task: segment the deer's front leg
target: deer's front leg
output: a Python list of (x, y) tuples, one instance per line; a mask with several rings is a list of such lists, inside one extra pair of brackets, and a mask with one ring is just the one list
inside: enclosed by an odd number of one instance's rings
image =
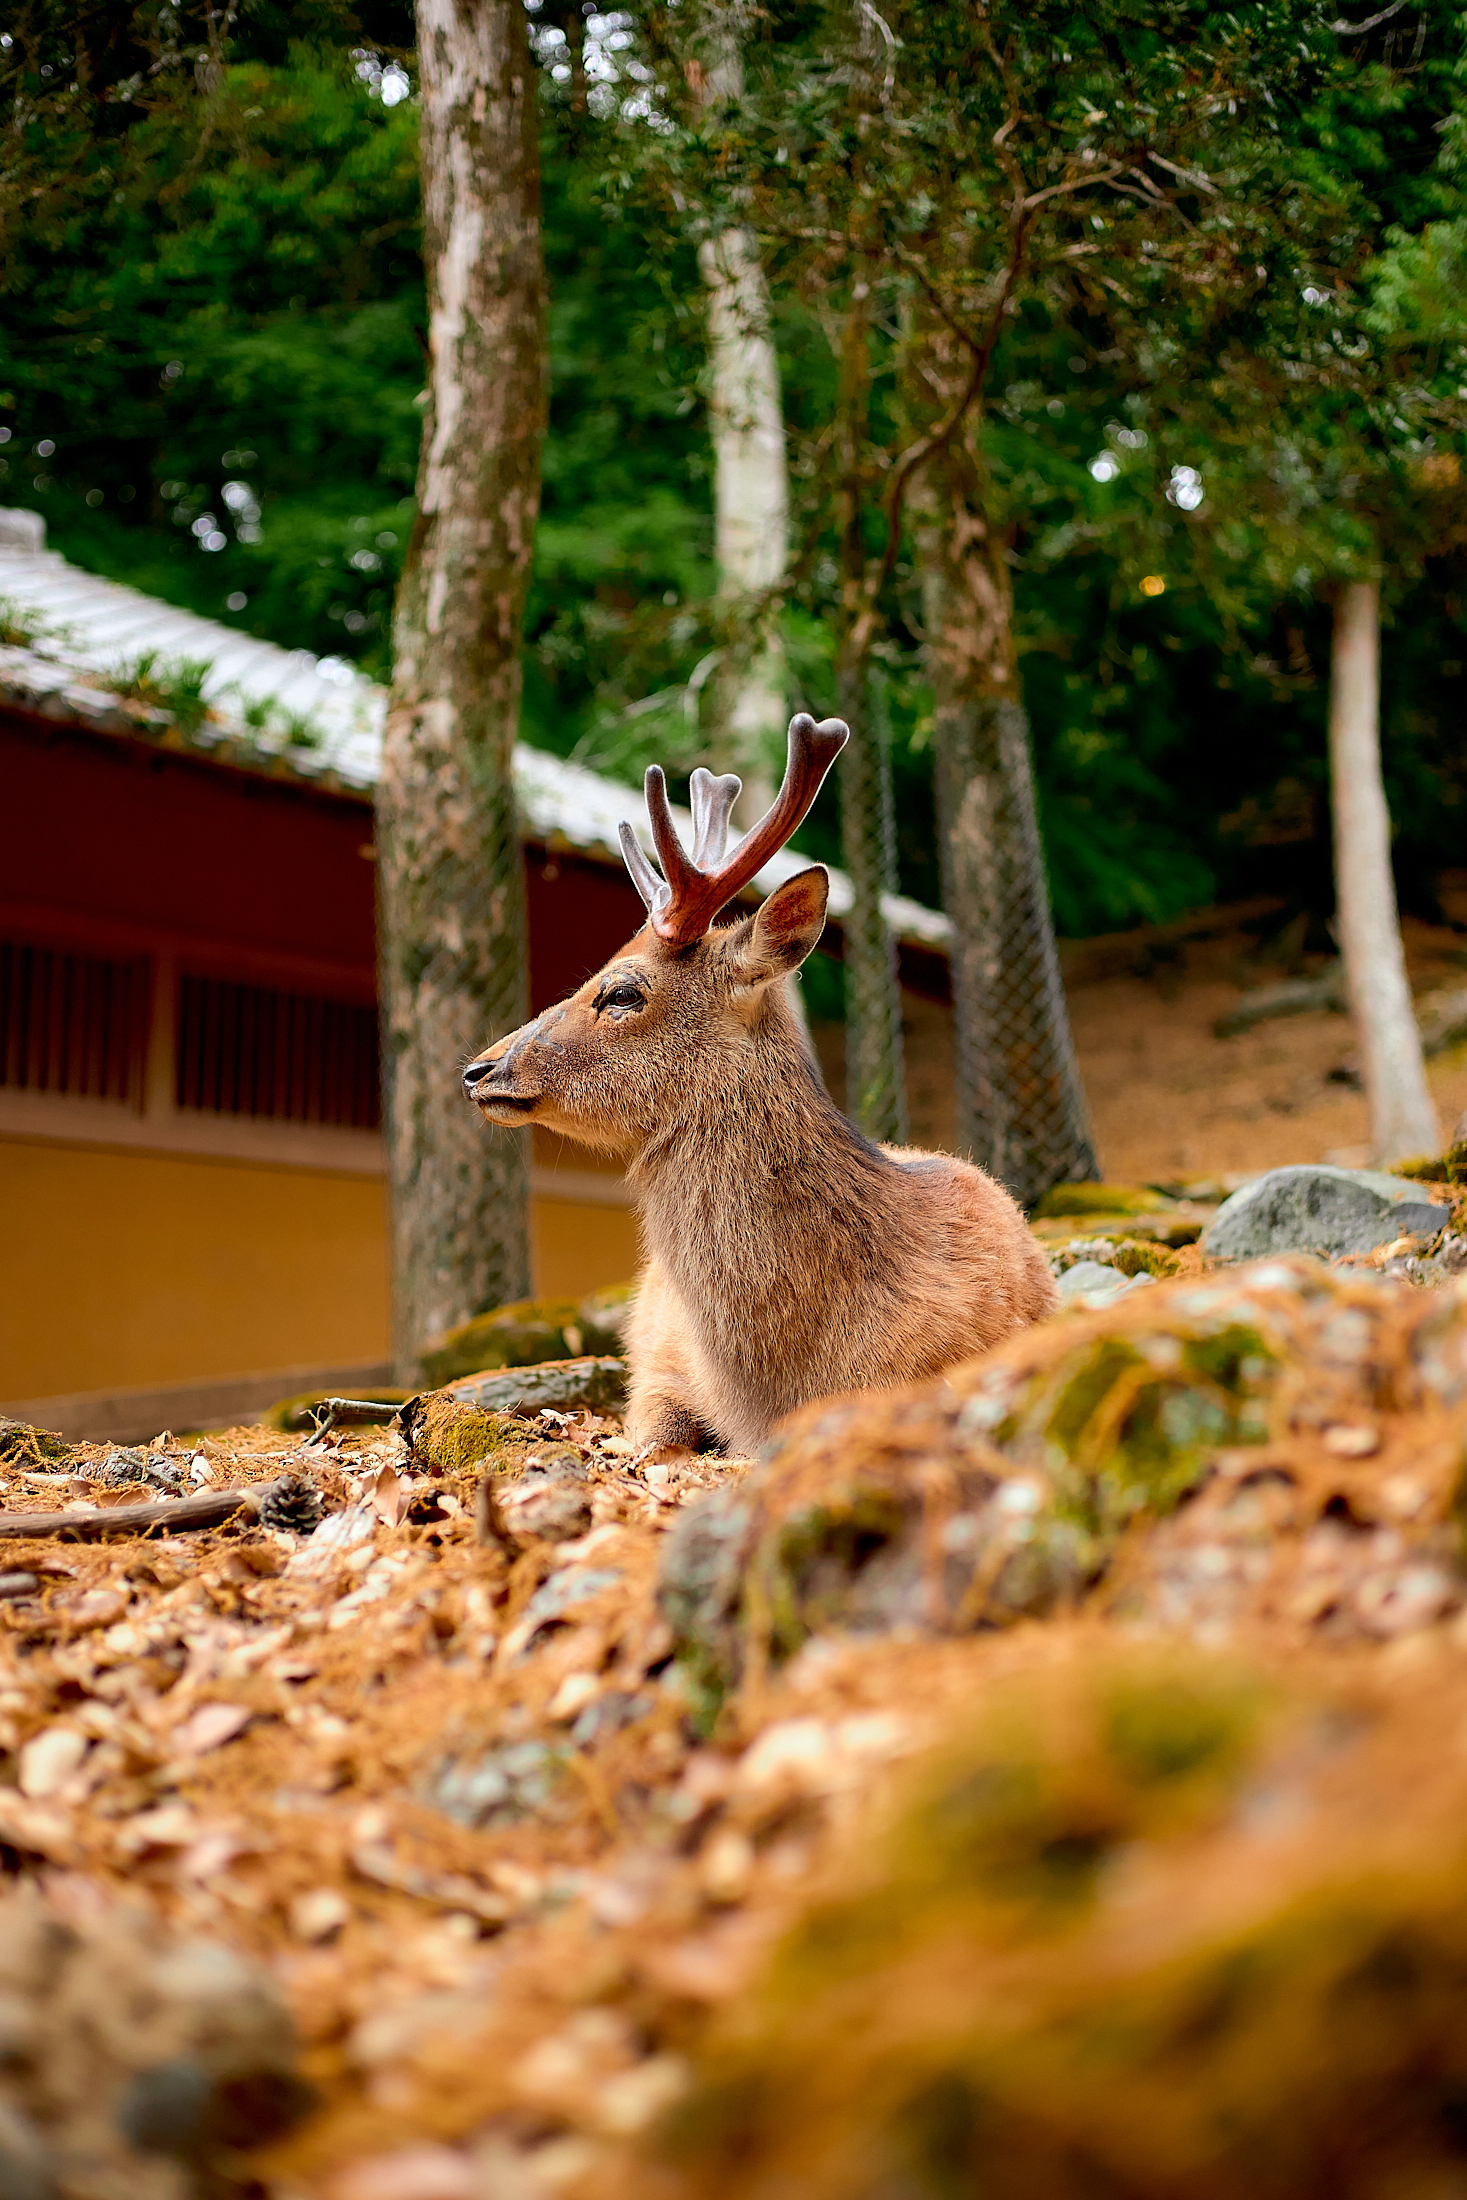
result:
[(628, 1436), (635, 1445), (664, 1444), (708, 1450), (717, 1442), (700, 1409), (685, 1342), (679, 1308), (656, 1262), (650, 1263), (643, 1277), (628, 1328), (629, 1396), (626, 1424)]

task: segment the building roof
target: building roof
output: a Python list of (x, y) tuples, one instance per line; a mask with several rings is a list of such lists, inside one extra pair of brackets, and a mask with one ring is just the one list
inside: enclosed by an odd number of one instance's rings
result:
[[(37, 513), (0, 509), (0, 613), (25, 630), (25, 642), (0, 646), (0, 702), (111, 734), (150, 737), (241, 768), (368, 795), (379, 773), (387, 693), (344, 660), (290, 651), (79, 569), (45, 546), (44, 523)], [(516, 791), (526, 839), (621, 866), (617, 826), (628, 817), (649, 851), (651, 843), (641, 792), (520, 742), (514, 756)], [(210, 713), (195, 729), (125, 693), (128, 670), (150, 653), (159, 665), (188, 663), (207, 667), (200, 685)], [(951, 937), (947, 918), (903, 896), (887, 895), (882, 904), (893, 933), (902, 941), (945, 954)], [(754, 883), (765, 894), (808, 860), (785, 849), (760, 871)], [(830, 915), (838, 922), (851, 910), (855, 894), (845, 873), (831, 869)], [(684, 840), (691, 844), (691, 818), (674, 810)]]

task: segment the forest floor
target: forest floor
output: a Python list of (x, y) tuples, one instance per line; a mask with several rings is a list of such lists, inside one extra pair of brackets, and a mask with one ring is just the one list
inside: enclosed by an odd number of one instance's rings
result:
[[(203, 1936), (256, 1966), (313, 2107), (287, 2136), (179, 2171), (116, 2137), (130, 2005), (124, 1964), (66, 2020), (104, 2131), (95, 2160), (68, 2159), (45, 2042), (0, 2067), (0, 2173), (9, 2103), (56, 2143), (64, 2200), (853, 2200), (974, 2190), (980, 2132), (985, 2191), (1166, 2200), (1460, 2195), (1460, 2101), (1467, 2097), (1467, 1559), (1467, 1279), (1419, 1289), (1372, 1262), (1289, 1258), (1209, 1270), (1196, 1183), (1303, 1159), (1363, 1160), (1364, 1100), (1327, 1077), (1352, 1051), (1347, 1018), (1311, 1013), (1218, 1040), (1212, 1029), (1269, 970), (1239, 934), (1071, 993), (1078, 1046), (1109, 1179), (1195, 1186), (1111, 1231), (1182, 1249), (1175, 1278), (1067, 1310), (937, 1384), (810, 1409), (760, 1462), (633, 1448), (614, 1412), (470, 1420), (490, 1449), (460, 1462), (414, 1428), (343, 1427), (309, 1437), (256, 1426), (155, 1443), (176, 1484), (202, 1492), (302, 1477), (327, 1508), (313, 1533), (257, 1521), (92, 1542), (10, 1533), (0, 1564), (0, 1868), (79, 1944), (140, 1903), (159, 1942)], [(10, 1515), (137, 1502), (105, 1444), (41, 1454), (0, 1430), (0, 1509)], [(1418, 989), (1463, 981), (1462, 933), (1408, 927)], [(1461, 1050), (1431, 1071), (1444, 1129), (1467, 1105)], [(1037, 1226), (1051, 1256), (1097, 1231), (1094, 1215)], [(910, 1033), (918, 1086), (938, 1070), (919, 1015)], [(15, 2018), (0, 1924), (0, 2031)], [(1462, 1229), (1467, 1189), (1442, 1186)]]
[[(1426, 2086), (1421, 2128), (1437, 2131), (1464, 2058), (1439, 2038), (1467, 1952), (1431, 1904), (1467, 1817), (1467, 1584), (1456, 1525), (1467, 1440), (1467, 1286), (1420, 1290), (1363, 1266), (1280, 1259), (1204, 1274), (1191, 1247), (1186, 1273), (1097, 1309), (1066, 1311), (936, 1385), (809, 1410), (761, 1463), (633, 1448), (614, 1413), (494, 1420), (451, 1404), (444, 1434), (351, 1427), (305, 1438), (258, 1426), (156, 1445), (183, 1486), (238, 1488), (298, 1474), (327, 1507), (315, 1532), (235, 1524), (94, 1543), (10, 1536), (0, 1591), (0, 1859), (83, 1944), (120, 1905), (146, 1904), (158, 1932), (217, 1941), (254, 1964), (292, 2023), (314, 2111), (273, 2146), (211, 2161), (212, 2200), (533, 2200), (862, 2199), (867, 2157), (905, 2146), (911, 2108), (933, 2083), (1027, 2088), (1012, 2054), (1061, 2065), (1010, 2150), (1017, 2194), (1037, 2148), (1071, 2146), (1075, 2110), (1105, 2122), (1094, 2086), (1073, 2095), (1051, 2038), (1053, 1900), (1067, 1920), (1066, 2024), (1099, 2025), (1130, 2120), (1099, 2142), (1109, 2192), (1154, 2196), (1250, 2189), (1183, 2176), (1197, 2133), (1145, 2124), (1148, 2075), (1131, 2040), (1174, 2028), (1187, 2071), (1172, 2118), (1223, 2116), (1247, 2148), (1276, 2146), (1289, 2118)], [(136, 1502), (100, 1444), (37, 1464), (12, 1443), (0, 1490), (7, 1513)], [(1400, 2006), (1366, 2011), (1368, 2052), (1335, 2064), (1317, 1952), (1290, 1955), (1303, 1915), (1344, 1902), (1326, 1952), (1381, 1978)], [(1218, 1946), (1274, 1975), (1283, 2045), (1244, 2000), (1202, 2017), (1164, 2004), (1178, 1964), (1206, 2000)], [(126, 2148), (61, 2180), (71, 2200), (181, 2200)], [(120, 2081), (96, 2037), (126, 2038), (129, 1985), (116, 1963), (85, 2011), (87, 2086), (100, 2103)], [(45, 2125), (59, 2090), (22, 2058), (22, 2103)], [(891, 1968), (947, 1965), (958, 1946), (971, 1973), (903, 1988)], [(1141, 2033), (1106, 2034), (1115, 1994), (1142, 1994)], [(1182, 1200), (1140, 1220), (1186, 1237), (1199, 1211)], [(975, 2014), (1001, 2005), (1023, 2037), (972, 2036)], [(963, 2190), (948, 2159), (905, 2193)], [(1401, 1935), (1424, 1937), (1431, 1957), (1392, 1968)], [(454, 1466), (457, 1430), (498, 1448)], [(834, 1900), (850, 1919), (832, 1941), (817, 1924)]]

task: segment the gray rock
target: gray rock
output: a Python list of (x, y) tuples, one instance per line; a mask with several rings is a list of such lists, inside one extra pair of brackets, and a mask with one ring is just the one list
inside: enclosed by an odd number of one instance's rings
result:
[(592, 1493), (588, 1472), (577, 1448), (568, 1444), (540, 1446), (526, 1457), (525, 1470), (516, 1481), (500, 1481), (491, 1475), (485, 1490), (484, 1522), (493, 1534), (497, 1528), (513, 1548), (526, 1538), (554, 1542), (574, 1541), (592, 1526)]
[(0, 2105), (0, 2200), (58, 2200), (59, 2188), (52, 2164), (37, 2131), (30, 2121), (6, 2105)]
[(1128, 1292), (1153, 1282), (1153, 1278), (1144, 1272), (1129, 1278), (1119, 1270), (1091, 1259), (1085, 1259), (1074, 1263), (1055, 1280), (1062, 1304), (1079, 1306), (1089, 1309), (1109, 1304)]
[(571, 1739), (576, 1748), (585, 1749), (649, 1715), (656, 1707), (656, 1699), (651, 1695), (612, 1690), (593, 1701), (580, 1714), (571, 1729)]
[(172, 1495), (182, 1490), (182, 1474), (163, 1454), (136, 1448), (114, 1448), (108, 1455), (92, 1478), (108, 1486), (118, 1486), (142, 1480)]
[(1319, 1164), (1290, 1166), (1270, 1171), (1226, 1200), (1203, 1237), (1204, 1249), (1211, 1258), (1233, 1261), (1290, 1252), (1310, 1252), (1332, 1256), (1364, 1254), (1406, 1233), (1433, 1236), (1451, 1220), (1450, 1210), (1427, 1202), (1419, 1185), (1384, 1173)]
[(578, 1570), (565, 1567), (550, 1576), (530, 1598), (518, 1624), (528, 1644), (540, 1629), (564, 1618), (565, 1614), (617, 1584), (623, 1577), (618, 1569), (609, 1568)]

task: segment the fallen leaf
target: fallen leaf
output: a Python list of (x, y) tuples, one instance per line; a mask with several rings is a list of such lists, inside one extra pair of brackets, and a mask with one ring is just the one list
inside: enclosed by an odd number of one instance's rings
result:
[(23, 1800), (12, 1791), (0, 1790), (0, 1840), (23, 1853), (38, 1855), (58, 1863), (70, 1863), (75, 1857), (75, 1842), (70, 1822), (60, 1813)]
[(488, 1924), (502, 1925), (515, 1913), (512, 1901), (489, 1892), (461, 1874), (430, 1872), (400, 1859), (385, 1841), (359, 1841), (350, 1854), (353, 1867), (361, 1876), (381, 1886), (400, 1891), (451, 1910), (466, 1911)]
[(399, 1526), (405, 1517), (411, 1500), (410, 1488), (389, 1463), (380, 1469), (368, 1492), (369, 1501), (378, 1518), (389, 1527)]
[(249, 1707), (234, 1704), (214, 1702), (203, 1705), (171, 1733), (170, 1742), (171, 1753), (183, 1756), (196, 1757), (223, 1745), (241, 1733), (254, 1715)]
[(199, 1838), (204, 1829), (194, 1812), (183, 1804), (168, 1804), (136, 1815), (121, 1828), (116, 1837), (116, 1846), (124, 1855), (138, 1856), (150, 1848), (187, 1848)]
[(32, 1737), (19, 1752), (18, 1783), (23, 1795), (32, 1800), (49, 1797), (57, 1793), (78, 1769), (90, 1746), (87, 1737), (74, 1726), (53, 1726)]
[(52, 1607), (52, 1614), (68, 1628), (80, 1632), (109, 1626), (120, 1620), (130, 1601), (127, 1591), (107, 1586), (99, 1586), (58, 1600)]
[(333, 2173), (326, 2189), (329, 2200), (472, 2200), (486, 2190), (469, 2156), (435, 2143), (423, 2141), (390, 2153), (362, 2158)]

